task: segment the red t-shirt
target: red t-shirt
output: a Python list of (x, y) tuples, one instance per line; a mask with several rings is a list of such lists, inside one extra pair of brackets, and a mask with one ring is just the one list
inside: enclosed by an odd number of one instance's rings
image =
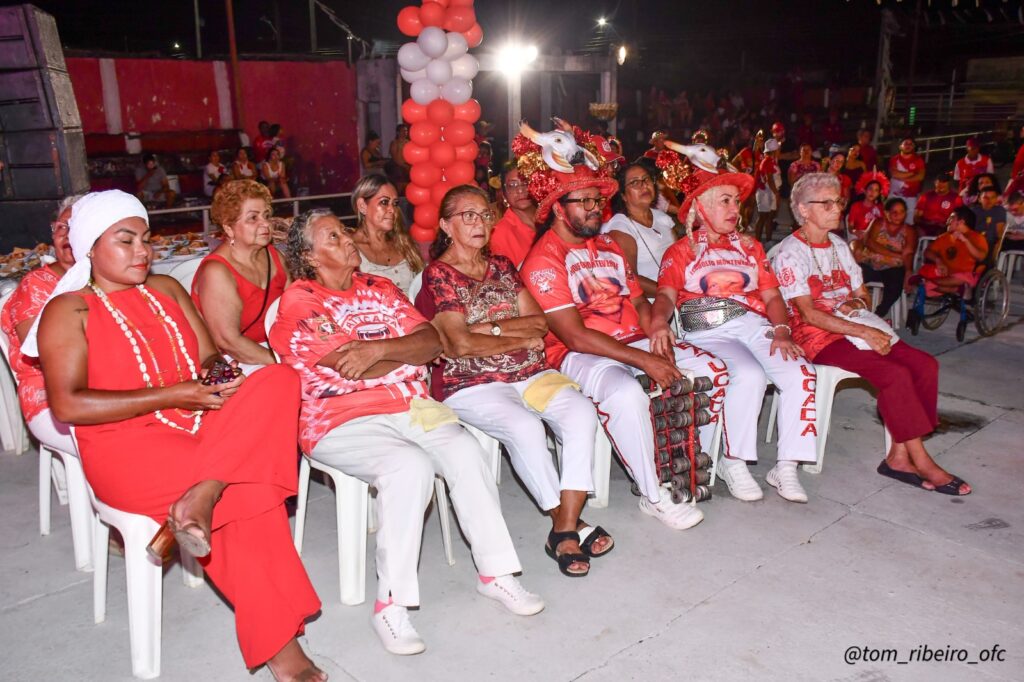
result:
[(861, 144), (859, 147), (859, 156), (868, 171), (876, 169), (878, 158), (877, 152), (873, 146), (869, 144)]
[(693, 234), (693, 241), (683, 238), (674, 243), (663, 256), (658, 285), (670, 287), (678, 291), (676, 306), (688, 300), (709, 296), (734, 300), (760, 315), (766, 316), (766, 308), (760, 292), (778, 287), (778, 282), (769, 264), (761, 243), (749, 236), (733, 233), (727, 241), (713, 245), (709, 244), (707, 231), (699, 230)]
[(869, 207), (865, 205), (864, 201), (859, 201), (851, 205), (847, 220), (847, 224), (848, 230), (852, 238), (861, 238), (872, 222), (881, 219), (883, 215), (882, 209), (879, 204), (873, 204)]
[(982, 173), (993, 173), (993, 166), (991, 160), (987, 155), (979, 153), (978, 157), (974, 160), (969, 159), (965, 156), (958, 160), (954, 169), (954, 179), (958, 180), (958, 190), (963, 191), (974, 177)]
[(915, 154), (907, 156), (899, 154), (891, 157), (889, 164), (889, 170), (892, 177), (890, 196), (897, 197), (912, 198), (919, 195), (922, 187), (923, 180), (902, 180), (893, 176), (895, 171), (916, 173), (925, 169), (925, 162), (923, 158)]
[(938, 194), (935, 190), (929, 190), (921, 195), (918, 201), (916, 209), (921, 215), (921, 222), (932, 225), (945, 225), (949, 215), (958, 207), (963, 205), (960, 197), (955, 193), (951, 191), (943, 195)]
[(287, 288), (281, 298), (278, 316), (270, 332), (270, 343), (283, 362), (298, 371), (302, 382), (302, 406), (299, 429), (299, 445), (307, 455), (324, 436), (337, 426), (359, 417), (405, 412), (413, 398), (428, 398), (425, 366), (403, 365), (378, 378), (351, 380), (344, 378), (333, 369), (315, 364), (325, 356), (347, 343), (356, 340), (372, 341), (404, 336), (427, 322), (395, 285), (385, 277), (355, 272), (352, 276), (352, 285), (346, 292), (330, 289), (314, 281), (298, 279)]
[(756, 178), (756, 189), (768, 189), (767, 178), (771, 175), (775, 181), (775, 190), (781, 190), (781, 170), (775, 158), (767, 155), (762, 157), (758, 165), (758, 170)]
[(9, 357), (10, 366), (18, 382), (17, 393), (24, 419), (28, 422), (48, 407), (43, 375), (37, 358), (27, 357), (20, 352), (22, 344), (15, 331), (18, 324), (38, 316), (60, 278), (47, 264), (30, 272), (23, 277), (14, 293), (0, 312), (0, 327), (7, 336), (10, 344)]
[[(467, 326), (483, 322), (496, 322), (520, 317), (518, 297), (524, 286), (511, 261), (503, 256), (491, 255), (485, 276), (480, 280), (467, 276), (446, 263), (434, 260), (423, 272), (423, 285), (415, 301), (416, 307), (427, 318), (432, 320), (437, 313), (455, 312), (463, 315)], [(464, 388), (490, 382), (516, 383), (525, 380), (547, 368), (543, 352), (522, 349), (492, 356), (446, 359), (432, 374), (431, 391), (436, 400), (442, 401)]]
[(535, 229), (523, 222), (521, 218), (512, 210), (508, 209), (502, 217), (494, 226), (489, 242), (489, 248), (492, 255), (504, 256), (517, 267), (523, 262), (532, 245), (536, 235)]
[[(628, 343), (645, 337), (633, 300), (643, 296), (639, 283), (620, 247), (609, 237), (603, 234), (590, 238), (579, 244), (565, 242), (554, 230), (548, 230), (531, 249), (520, 270), (522, 281), (546, 314), (570, 307), (576, 307), (586, 327), (604, 333), (621, 342)], [(550, 331), (545, 339), (547, 359), (551, 367), (559, 369), (569, 349)]]

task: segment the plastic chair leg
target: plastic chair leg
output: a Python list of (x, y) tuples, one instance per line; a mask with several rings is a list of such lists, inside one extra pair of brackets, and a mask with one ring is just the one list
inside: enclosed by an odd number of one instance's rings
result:
[(39, 513), (40, 535), (49, 535), (51, 528), (50, 503), (51, 498), (50, 491), (50, 474), (52, 462), (52, 455), (49, 449), (40, 445), (39, 452)]
[(714, 486), (717, 476), (717, 464), (721, 456), (723, 429), (723, 420), (720, 415), (713, 433), (710, 452), (708, 453), (711, 459), (709, 486)]
[(766, 444), (771, 443), (773, 437), (773, 433), (776, 427), (779, 407), (779, 392), (777, 387), (773, 393), (766, 431), (765, 440)]
[(368, 490), (367, 511), (367, 532), (371, 534), (376, 533), (379, 527), (378, 522), (378, 503), (375, 497)]
[(202, 586), (204, 583), (204, 573), (202, 568), (197, 559), (188, 553), (179, 551), (183, 582), (186, 587), (195, 588)]
[(125, 549), (130, 643), (133, 675), (144, 680), (160, 676), (160, 659), (162, 616), (162, 565), (155, 564), (149, 557), (145, 548), (156, 529), (156, 524), (132, 523), (121, 529), (125, 537)]
[(93, 543), (94, 571), (93, 582), (94, 622), (98, 624), (105, 621), (106, 594), (108, 563), (109, 526), (100, 520), (98, 516), (94, 514), (92, 535)]
[(819, 369), (816, 385), (816, 408), (817, 416), (816, 420), (817, 436), (817, 459), (814, 465), (802, 465), (805, 471), (816, 474), (821, 472), (830, 425), (832, 409), (834, 401), (835, 392), (839, 381), (831, 376), (827, 376), (827, 381), (822, 380), (822, 373)]
[(435, 493), (434, 495), (435, 507), (439, 517), (444, 551), (449, 566), (453, 566), (455, 562), (453, 551), (451, 525), (447, 492), (445, 481), (440, 477), (435, 477)]
[(333, 477), (336, 490), (336, 507), (338, 538), (340, 600), (344, 605), (358, 605), (365, 601), (367, 503), (367, 484), (353, 477), (342, 475)]
[(610, 474), (612, 455), (612, 447), (611, 442), (604, 430), (603, 425), (598, 421), (595, 443), (593, 473), (595, 490), (593, 499), (589, 502), (592, 508), (605, 508), (609, 505), (610, 489)]
[(297, 552), (301, 555), (303, 543), (305, 522), (309, 483), (311, 468), (307, 457), (303, 454), (301, 457), (298, 481), (297, 500), (293, 537), (294, 545)]
[(81, 463), (76, 456), (66, 453), (62, 453), (66, 475), (68, 502), (76, 569), (80, 571), (89, 572), (94, 570), (92, 533), (94, 528), (94, 515), (89, 498)]

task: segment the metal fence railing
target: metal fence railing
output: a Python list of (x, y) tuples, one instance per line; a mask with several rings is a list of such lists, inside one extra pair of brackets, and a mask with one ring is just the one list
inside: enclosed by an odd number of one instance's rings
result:
[[(275, 199), (271, 203), (275, 205), (290, 204), (293, 218), (301, 213), (299, 203), (317, 201), (322, 202), (347, 198), (351, 200), (352, 192), (314, 195)], [(150, 216), (184, 214), (201, 212), (204, 236), (208, 236), (211, 231), (211, 225), (210, 214), (211, 206), (207, 205), (178, 207), (167, 209), (156, 209), (148, 211)], [(357, 218), (355, 214), (338, 215), (341, 221), (345, 222)]]
[[(968, 138), (973, 137), (983, 138), (994, 134), (996, 130), (986, 130), (970, 131), (936, 136), (922, 137), (916, 137), (917, 153), (925, 158), (926, 164), (930, 159), (931, 155), (947, 152), (949, 160), (953, 160), (959, 154), (964, 153), (964, 143)], [(895, 139), (884, 141), (879, 141), (876, 146), (879, 153), (885, 156), (891, 156), (897, 153), (900, 139)]]

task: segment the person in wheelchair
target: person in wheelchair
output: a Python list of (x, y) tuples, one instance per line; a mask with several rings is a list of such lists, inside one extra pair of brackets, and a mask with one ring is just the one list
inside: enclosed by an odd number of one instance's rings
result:
[(947, 220), (947, 231), (930, 244), (924, 255), (926, 262), (918, 271), (916, 280), (912, 283), (923, 284), (927, 296), (931, 297), (943, 294), (967, 295), (976, 286), (990, 249), (985, 235), (975, 230), (976, 218), (972, 209), (962, 206), (954, 209)]

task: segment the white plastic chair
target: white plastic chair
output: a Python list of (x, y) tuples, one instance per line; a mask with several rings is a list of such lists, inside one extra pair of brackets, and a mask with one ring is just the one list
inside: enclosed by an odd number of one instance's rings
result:
[(1012, 283), (1013, 275), (1020, 262), (1024, 262), (1024, 251), (1016, 250), (1005, 250), (1000, 253), (998, 257), (998, 268), (1006, 276), (1008, 283)]
[[(831, 420), (831, 415), (836, 391), (840, 383), (852, 379), (861, 379), (859, 375), (834, 366), (814, 364), (817, 376), (816, 380), (815, 401), (817, 441), (816, 463), (812, 465), (808, 464), (801, 465), (804, 470), (816, 474), (821, 472)], [(779, 394), (777, 389), (772, 400), (765, 442), (770, 444), (777, 419)], [(887, 455), (892, 442), (890, 433), (883, 423), (885, 452)]]
[[(375, 514), (370, 513), (375, 503), (370, 497), (369, 484), (312, 458), (304, 453), (301, 457), (293, 539), (297, 552), (301, 555), (303, 545), (309, 481), (312, 468), (329, 476), (334, 484), (336, 497), (336, 509), (339, 557), (339, 588), (341, 603), (348, 605), (357, 605), (365, 602), (366, 531), (376, 529)], [(443, 545), (448, 565), (454, 565), (448, 497), (444, 480), (436, 476), (435, 481), (434, 500), (441, 527)], [(278, 314), (280, 298), (269, 305), (265, 319), (265, 329), (268, 335)]]
[(196, 256), (180, 263), (174, 266), (167, 274), (179, 281), (187, 292), (191, 293), (192, 284), (198, 269), (204, 259), (202, 256)]
[[(60, 504), (68, 506), (69, 510), (76, 570), (88, 572), (93, 570), (92, 540), (92, 515), (82, 467), (76, 453), (68, 453), (40, 441), (39, 446), (38, 488), (40, 535), (49, 535), (51, 528), (51, 497), (50, 490), (52, 477), (53, 457), (57, 456), (63, 464), (65, 472), (66, 492), (61, 490), (54, 484)], [(2, 421), (7, 421), (6, 417), (17, 418), (19, 429), (27, 436), (21, 415), (20, 405), (15, 397), (14, 403), (4, 406), (6, 414)], [(10, 340), (4, 332), (0, 330), (0, 352), (10, 368)], [(4, 308), (13, 291), (0, 298), (0, 309)], [(8, 374), (0, 371), (5, 377), (9, 377), (16, 388), (17, 378), (12, 371)]]
[[(143, 679), (157, 678), (160, 674), (163, 566), (151, 559), (146, 550), (147, 545), (160, 527), (150, 517), (118, 510), (99, 501), (86, 480), (85, 485), (95, 512), (93, 530), (93, 554), (95, 561), (95, 570), (93, 578), (94, 620), (96, 624), (105, 622), (109, 532), (110, 525), (117, 528), (124, 542), (126, 568), (129, 632), (133, 676)], [(202, 569), (195, 558), (185, 553), (180, 553), (184, 584), (192, 589), (204, 583)], [(72, 427), (72, 438), (76, 433)]]
[[(906, 293), (901, 291), (899, 296), (891, 307), (887, 315), (893, 328), (897, 330), (905, 326), (907, 315), (907, 298)], [(866, 287), (871, 296), (871, 311), (875, 310), (880, 303), (883, 292), (883, 284), (876, 282), (865, 283)]]
[(913, 266), (915, 273), (920, 269), (924, 262), (924, 256), (927, 249), (930, 244), (938, 238), (934, 236), (921, 236), (918, 241), (913, 263)]

